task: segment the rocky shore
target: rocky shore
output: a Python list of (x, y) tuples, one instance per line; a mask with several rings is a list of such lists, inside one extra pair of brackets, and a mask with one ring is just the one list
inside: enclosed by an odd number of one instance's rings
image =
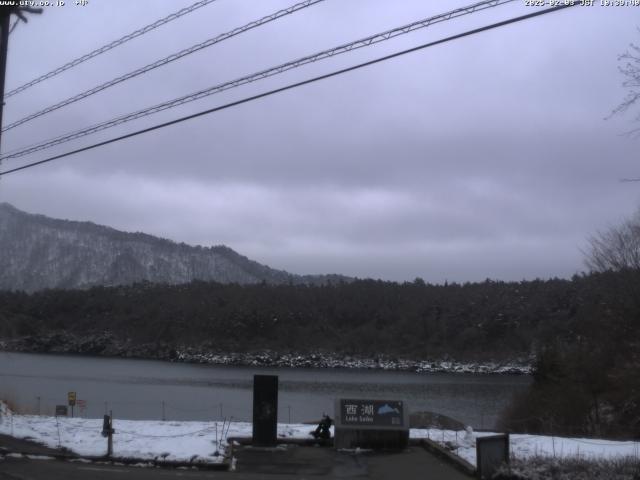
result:
[(161, 360), (177, 362), (219, 365), (300, 368), (330, 368), (375, 369), (389, 371), (406, 371), (422, 373), (470, 373), (493, 374), (532, 374), (532, 358), (516, 359), (506, 362), (489, 361), (477, 362), (461, 362), (450, 359), (408, 359), (382, 356), (375, 358), (356, 356), (347, 356), (329, 352), (286, 353), (267, 351), (237, 352), (221, 352), (206, 346), (181, 346), (177, 347), (164, 344), (141, 344), (128, 340), (121, 340), (109, 333), (81, 336), (64, 333), (54, 333), (36, 336), (27, 336), (9, 339), (0, 339), (0, 350), (28, 353), (42, 353), (69, 354)]

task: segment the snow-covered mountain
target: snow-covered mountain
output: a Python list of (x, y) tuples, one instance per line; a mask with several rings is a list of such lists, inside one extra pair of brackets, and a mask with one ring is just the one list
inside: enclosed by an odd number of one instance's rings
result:
[(244, 257), (226, 246), (203, 247), (187, 245), (141, 233), (128, 233), (92, 223), (56, 219), (24, 212), (7, 203), (0, 203), (0, 289), (32, 291), (48, 288), (85, 288), (99, 285), (110, 286), (146, 281), (158, 283), (179, 284), (197, 280), (244, 284), (264, 282), (273, 284), (290, 283), (304, 283), (314, 284), (351, 279), (337, 275), (296, 275), (273, 269)]

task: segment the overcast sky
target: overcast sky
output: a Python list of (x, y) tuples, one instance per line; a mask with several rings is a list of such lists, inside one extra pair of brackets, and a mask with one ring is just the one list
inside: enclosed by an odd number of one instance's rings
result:
[[(633, 112), (604, 120), (625, 95), (617, 56), (639, 41), (640, 8), (595, 6), (573, 8), (451, 42), (118, 143), (1, 178), (0, 199), (29, 212), (76, 220), (87, 220), (128, 231), (141, 231), (182, 242), (205, 245), (224, 244), (257, 261), (296, 273), (332, 273), (405, 281), (419, 276), (430, 282), (568, 277), (585, 269), (582, 252), (588, 235), (628, 218), (640, 205), (640, 183), (619, 183), (620, 178), (640, 177), (639, 140), (621, 134), (633, 127)], [(462, 1), (386, 0), (328, 0), (236, 37), (2, 134), (3, 151), (15, 149), (321, 50), (471, 3)], [(89, 0), (85, 7), (68, 0), (65, 7), (47, 7), (43, 14), (18, 25), (10, 37), (6, 91), (138, 28), (190, 4), (192, 0)], [(294, 3), (280, 0), (219, 0), (5, 101), (4, 125), (91, 87)], [(493, 22), (535, 11), (522, 0), (444, 23), (179, 107), (23, 159), (4, 161), (2, 170), (81, 146)]]

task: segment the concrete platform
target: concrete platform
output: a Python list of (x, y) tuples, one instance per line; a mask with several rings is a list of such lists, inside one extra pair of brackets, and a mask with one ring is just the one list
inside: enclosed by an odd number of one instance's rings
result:
[(318, 479), (345, 479), (352, 478), (381, 480), (385, 479), (394, 480), (432, 479), (443, 480), (468, 480), (474, 477), (465, 474), (443, 459), (429, 452), (422, 446), (413, 445), (401, 452), (359, 453), (351, 451), (337, 451), (330, 447), (284, 444), (274, 448), (265, 448), (243, 445), (234, 447), (235, 471), (207, 471), (175, 468), (131, 468), (124, 465), (109, 465), (101, 461), (90, 464), (73, 462), (74, 456), (30, 442), (5, 436), (0, 439), (0, 448), (3, 444), (6, 450), (54, 457), (62, 461), (49, 461), (5, 457), (0, 449), (0, 479), (31, 478), (49, 478), (53, 480), (72, 480), (84, 478), (109, 479), (121, 474), (127, 478), (144, 480), (162, 477), (225, 478), (240, 480), (290, 480), (295, 478)]
[(282, 445), (275, 448), (259, 448), (247, 446), (237, 447), (234, 453), (236, 460), (236, 472), (242, 474), (264, 476), (264, 478), (296, 475), (291, 478), (349, 478), (406, 480), (431, 478), (441, 480), (467, 480), (473, 477), (464, 474), (447, 462), (430, 453), (420, 446), (413, 446), (404, 451), (396, 453), (366, 453), (344, 452), (325, 447), (306, 447), (295, 445)]

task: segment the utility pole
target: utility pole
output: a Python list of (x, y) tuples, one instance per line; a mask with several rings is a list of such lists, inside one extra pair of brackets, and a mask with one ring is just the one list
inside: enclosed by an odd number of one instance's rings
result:
[(0, 153), (2, 150), (2, 134), (1, 130), (3, 125), (3, 112), (5, 87), (6, 67), (8, 48), (8, 40), (11, 27), (10, 26), (11, 14), (16, 14), (20, 19), (26, 23), (27, 19), (24, 13), (29, 13), (42, 14), (42, 8), (36, 8), (24, 6), (19, 6), (17, 1), (13, 5), (0, 7), (0, 26), (1, 30), (0, 35)]
[(0, 23), (1, 32), (0, 41), (0, 153), (2, 150), (2, 145), (1, 140), (3, 121), (4, 94), (5, 90), (5, 80), (9, 33), (10, 25), (10, 20), (12, 9), (5, 6), (0, 12), (1, 16)]

